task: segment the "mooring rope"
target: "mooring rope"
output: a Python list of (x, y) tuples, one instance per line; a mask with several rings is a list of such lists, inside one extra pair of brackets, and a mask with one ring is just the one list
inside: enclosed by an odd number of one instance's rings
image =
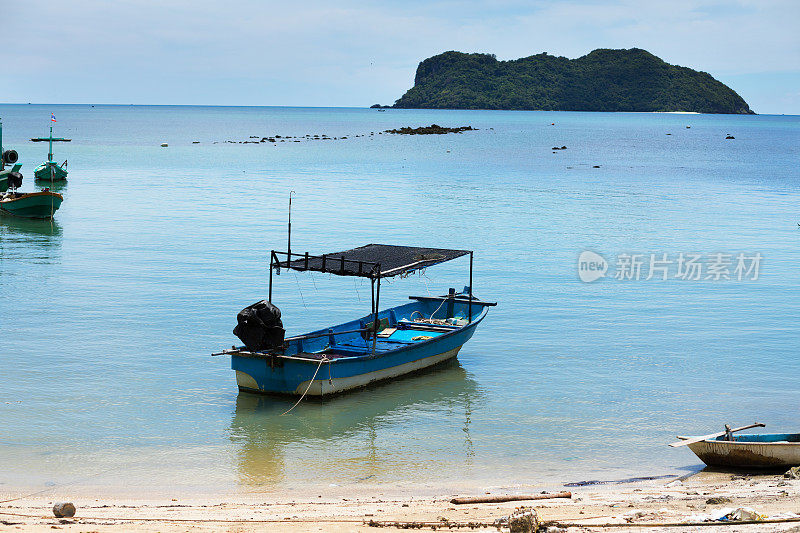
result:
[(433, 319), (434, 315), (439, 311), (445, 302), (446, 300), (443, 299), (439, 307), (430, 315), (429, 319)]
[(314, 381), (323, 363), (332, 361), (327, 356), (323, 355), (305, 391), (293, 406), (279, 416), (283, 416), (287, 414), (295, 408), (303, 400), (310, 388)]

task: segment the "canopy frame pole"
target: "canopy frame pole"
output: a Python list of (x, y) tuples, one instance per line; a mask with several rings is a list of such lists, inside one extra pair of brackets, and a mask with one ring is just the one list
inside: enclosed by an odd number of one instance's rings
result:
[(373, 337), (372, 356), (375, 356), (377, 340), (378, 328), (378, 313), (379, 309), (380, 289), (380, 283), (381, 277), (380, 270), (380, 266), (378, 266), (377, 279), (377, 288), (376, 292), (375, 305), (373, 325)]
[(270, 304), (272, 301), (272, 297), (273, 275), (273, 268), (274, 262), (275, 252), (276, 251), (272, 250), (270, 256), (269, 279), (269, 283), (268, 300)]
[(375, 278), (371, 279), (371, 305), (370, 314), (374, 314), (375, 308), (375, 279), (373, 279)]
[(469, 323), (473, 322), (472, 321), (472, 306), (473, 292), (472, 288), (473, 280), (473, 253), (474, 252), (470, 251), (469, 272), (469, 300), (468, 307)]

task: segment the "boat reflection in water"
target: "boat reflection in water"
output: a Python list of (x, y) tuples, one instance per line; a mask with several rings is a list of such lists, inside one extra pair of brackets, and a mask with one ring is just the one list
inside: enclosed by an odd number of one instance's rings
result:
[(69, 185), (67, 180), (48, 181), (43, 182), (37, 181), (37, 189), (41, 189), (46, 188), (53, 192), (55, 192), (63, 195), (64, 192), (67, 191)]
[(305, 399), (285, 416), (281, 416), (295, 401), (244, 392), (238, 394), (235, 414), (230, 427), (230, 439), (234, 443), (240, 485), (247, 487), (278, 485), (343, 485), (362, 482), (369, 484), (396, 480), (398, 475), (406, 480), (413, 479), (414, 472), (420, 472), (446, 448), (448, 459), (465, 466), (470, 466), (474, 455), (470, 434), (472, 410), (483, 398), (477, 384), (455, 359), (428, 371), (397, 381), (373, 386), (356, 394), (345, 394), (322, 401)]
[(0, 215), (0, 260), (15, 260), (15, 264), (46, 263), (52, 263), (60, 252), (63, 230), (61, 225), (55, 220), (28, 219), (6, 215)]

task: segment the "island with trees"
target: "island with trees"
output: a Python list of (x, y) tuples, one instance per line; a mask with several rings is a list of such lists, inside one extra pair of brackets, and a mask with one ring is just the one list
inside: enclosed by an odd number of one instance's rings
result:
[(667, 63), (644, 49), (598, 49), (575, 60), (543, 53), (510, 61), (498, 61), (493, 54), (446, 52), (423, 60), (417, 68), (414, 85), (390, 107), (399, 108), (528, 110), (727, 113), (732, 114), (753, 114), (745, 100), (730, 88), (707, 73)]

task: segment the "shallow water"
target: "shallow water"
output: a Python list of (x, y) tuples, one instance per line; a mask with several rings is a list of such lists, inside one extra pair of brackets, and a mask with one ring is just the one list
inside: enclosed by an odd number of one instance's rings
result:
[[(53, 223), (0, 217), (0, 314), (5, 324), (0, 340), (0, 465), (0, 488), (44, 488), (62, 483), (121, 490), (158, 486), (187, 491), (267, 491), (308, 486), (437, 483), (545, 483), (679, 473), (700, 464), (688, 450), (666, 448), (675, 435), (705, 433), (758, 420), (774, 432), (797, 431), (800, 405), (798, 312), (800, 248), (800, 118), (788, 116), (710, 116), (702, 115), (260, 108), (1, 105), (5, 146), (19, 151), (27, 190), (33, 190), (32, 169), (46, 158), (47, 145), (26, 140), (47, 133), (49, 112), (57, 115), (56, 134), (74, 139), (54, 146), (57, 160), (69, 159), (69, 182), (58, 189), (66, 198)], [(305, 402), (281, 418), (291, 402), (238, 393), (228, 359), (208, 355), (237, 341), (231, 332), (239, 309), (266, 296), (268, 251), (285, 248), (287, 196), (294, 189), (292, 250), (322, 253), (373, 242), (475, 249), (475, 293), (498, 302), (452, 366), (320, 403)], [(659, 255), (762, 254), (758, 280), (692, 280), (660, 279), (579, 281), (578, 256), (587, 249), (603, 255), (613, 271), (619, 254)], [(369, 283), (314, 274), (285, 273), (276, 279), (275, 296), (290, 335), (364, 315), (369, 305)], [(443, 293), (468, 282), (466, 258), (382, 286), (381, 304), (400, 305), (411, 294)], [(433, 124), (475, 126), (479, 131), (444, 136), (376, 135), (387, 128)], [(224, 143), (254, 136), (324, 134), (348, 139), (251, 145)]]

